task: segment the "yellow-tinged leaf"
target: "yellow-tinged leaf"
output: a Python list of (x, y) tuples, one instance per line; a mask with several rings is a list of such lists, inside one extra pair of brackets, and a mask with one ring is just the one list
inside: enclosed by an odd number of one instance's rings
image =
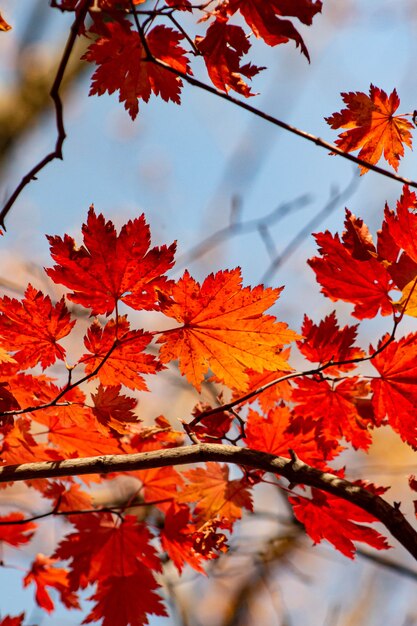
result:
[(417, 277), (414, 277), (410, 282), (406, 284), (402, 291), (402, 295), (399, 301), (393, 303), (399, 311), (404, 313), (410, 316), (417, 317)]
[(160, 351), (160, 360), (164, 363), (178, 359), (181, 373), (199, 390), (203, 379), (209, 368), (218, 379), (229, 387), (246, 390), (249, 379), (246, 368), (259, 372), (265, 371), (292, 371), (286, 359), (287, 353), (282, 351), (283, 346), (300, 337), (284, 323), (275, 321), (275, 317), (263, 313), (274, 304), (282, 289), (265, 288), (261, 285), (252, 289), (248, 287), (242, 288), (240, 268), (229, 271), (223, 271), (208, 276), (201, 286), (186, 271), (181, 279), (172, 287), (171, 298), (160, 295), (160, 306), (163, 313), (181, 323), (180, 327), (164, 332), (157, 342), (163, 344)]

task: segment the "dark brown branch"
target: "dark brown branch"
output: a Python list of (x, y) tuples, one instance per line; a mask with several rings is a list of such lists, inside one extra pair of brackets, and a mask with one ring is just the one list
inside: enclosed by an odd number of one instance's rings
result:
[(237, 464), (249, 468), (254, 468), (277, 474), (287, 479), (293, 485), (300, 484), (312, 486), (339, 497), (359, 507), (379, 520), (397, 541), (417, 560), (417, 533), (398, 508), (362, 487), (329, 473), (313, 468), (297, 458), (289, 459), (246, 448), (214, 444), (199, 444), (179, 448), (160, 450), (136, 454), (112, 455), (57, 461), (50, 461), (9, 466), (0, 469), (0, 483), (91, 474), (105, 474), (114, 472), (139, 470), (213, 461)]
[(69, 36), (50, 92), (50, 96), (53, 101), (55, 108), (57, 135), (55, 147), (53, 151), (48, 154), (31, 169), (22, 179), (16, 188), (6, 202), (0, 213), (0, 224), (5, 230), (5, 219), (10, 210), (20, 194), (29, 183), (36, 179), (36, 175), (53, 160), (63, 158), (62, 151), (62, 147), (66, 137), (63, 118), (63, 106), (60, 94), (60, 90), (66, 68), (72, 53), (80, 27), (83, 23), (87, 13), (91, 0), (84, 0), (84, 1), (71, 27)]
[(212, 94), (237, 106), (270, 123), (311, 142), (335, 155), (339, 156), (379, 174), (415, 188), (417, 188), (417, 181), (410, 180), (386, 169), (370, 163), (340, 149), (336, 146), (310, 133), (289, 124), (250, 105), (246, 102), (242, 101), (228, 93), (223, 92), (191, 76), (172, 67), (156, 58), (152, 57), (151, 59), (147, 58), (144, 61), (153, 63), (177, 76), (191, 85)]

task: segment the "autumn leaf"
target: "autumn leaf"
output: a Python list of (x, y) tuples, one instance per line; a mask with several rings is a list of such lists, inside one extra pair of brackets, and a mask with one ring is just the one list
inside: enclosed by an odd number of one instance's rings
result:
[(290, 450), (294, 450), (304, 461), (317, 467), (323, 467), (325, 462), (337, 454), (337, 448), (325, 458), (323, 452), (320, 448), (320, 442), (317, 435), (315, 423), (306, 416), (303, 427), (291, 428), (292, 422), (292, 415), (288, 407), (279, 404), (273, 409), (271, 409), (265, 417), (254, 410), (249, 411), (245, 428), (245, 443), (250, 448), (278, 456), (290, 458)]
[(69, 589), (68, 571), (61, 567), (56, 567), (56, 560), (49, 558), (42, 554), (38, 554), (29, 571), (22, 581), (25, 588), (33, 582), (36, 587), (36, 592), (35, 596), (37, 604), (42, 608), (49, 613), (55, 609), (54, 604), (46, 588), (51, 587), (58, 591), (61, 602), (69, 609), (79, 609), (80, 607), (76, 594)]
[(254, 95), (242, 76), (251, 79), (264, 68), (258, 67), (251, 64), (241, 65), (241, 57), (249, 51), (250, 45), (249, 41), (241, 27), (226, 23), (222, 20), (216, 20), (208, 29), (205, 37), (197, 36), (196, 41), (197, 48), (203, 55), (210, 78), (215, 86), (226, 93), (231, 89), (247, 97)]
[(188, 483), (183, 490), (178, 500), (181, 502), (196, 503), (195, 514), (197, 521), (202, 522), (218, 516), (225, 517), (232, 522), (242, 517), (242, 508), (252, 511), (252, 500), (247, 483), (242, 479), (229, 480), (229, 466), (212, 462), (208, 462), (205, 468), (197, 468), (184, 472), (183, 476), (187, 479)]
[[(377, 519), (356, 506), (337, 497), (312, 488), (312, 499), (301, 496), (292, 496), (288, 499), (293, 506), (294, 514), (299, 521), (304, 524), (307, 533), (316, 545), (325, 539), (334, 545), (336, 549), (349, 558), (353, 559), (356, 552), (355, 542), (365, 543), (378, 550), (391, 548), (386, 539), (376, 530), (363, 524), (376, 522)], [(380, 493), (377, 488), (376, 493)]]
[(50, 298), (30, 285), (28, 285), (22, 302), (6, 296), (0, 299), (0, 339), (3, 348), (14, 353), (14, 357), (22, 370), (33, 367), (40, 362), (43, 369), (53, 364), (57, 359), (65, 360), (65, 349), (57, 342), (71, 332), (75, 322), (70, 320), (70, 314), (62, 298), (54, 307)]
[(104, 428), (104, 432), (109, 429), (117, 433), (121, 434), (129, 432), (127, 425), (133, 423), (138, 422), (138, 418), (133, 411), (138, 402), (137, 399), (125, 396), (120, 393), (121, 385), (104, 387), (100, 383), (96, 394), (91, 395), (94, 405), (92, 411), (98, 421)]
[(90, 375), (100, 366), (97, 375), (102, 385), (107, 386), (117, 386), (122, 384), (131, 389), (148, 390), (142, 374), (156, 374), (161, 368), (161, 364), (151, 355), (143, 352), (152, 339), (151, 335), (140, 330), (130, 330), (130, 325), (126, 316), (120, 316), (117, 321), (111, 319), (103, 328), (97, 320), (90, 326), (84, 339), (84, 343), (88, 352), (83, 355), (79, 361), (85, 365), (86, 374)]
[[(360, 149), (358, 157), (372, 164), (377, 164), (383, 152), (385, 160), (397, 171), (400, 159), (404, 154), (404, 144), (412, 148), (412, 136), (410, 131), (414, 128), (413, 124), (405, 119), (406, 115), (393, 116), (400, 103), (400, 100), (395, 89), (389, 97), (383, 90), (371, 85), (369, 96), (362, 92), (350, 92), (341, 94), (347, 108), (325, 119), (332, 129), (346, 128), (335, 142), (338, 147), (346, 152), (352, 152)], [(360, 166), (361, 174), (368, 172), (366, 167)]]
[[(179, 492), (183, 484), (183, 477), (173, 466), (167, 467), (158, 467), (135, 471), (129, 474), (141, 480), (142, 486), (139, 493), (145, 502), (154, 503), (160, 509), (166, 512), (170, 507), (172, 502), (177, 500)], [(136, 436), (129, 444), (124, 444), (123, 448), (126, 453), (133, 453), (157, 450), (162, 448), (161, 442)]]
[[(138, 99), (148, 102), (152, 93), (159, 95), (166, 101), (171, 100), (179, 105), (182, 81), (178, 76), (148, 59), (138, 32), (132, 31), (130, 22), (118, 20), (106, 24), (108, 35), (100, 38), (90, 46), (82, 58), (99, 66), (93, 74), (90, 95), (103, 95), (106, 91), (111, 94), (119, 90), (119, 101), (123, 102), (132, 119), (136, 119), (139, 110)], [(191, 73), (185, 51), (178, 43), (185, 37), (180, 33), (163, 25), (156, 25), (146, 36), (147, 46), (154, 57), (176, 70), (185, 73)]]
[[(417, 402), (417, 333), (412, 333), (396, 341), (392, 341), (378, 354), (371, 361), (372, 365), (376, 368), (379, 374), (379, 378), (373, 378), (371, 382), (373, 393), (372, 403), (374, 408), (377, 423), (381, 424), (387, 418), (392, 428), (413, 448), (417, 450), (417, 426), (415, 417)], [(388, 336), (384, 336), (377, 346), (382, 347), (388, 340)]]
[(172, 289), (170, 298), (161, 297), (160, 304), (162, 312), (183, 325), (179, 328), (164, 332), (158, 340), (162, 345), (159, 356), (163, 364), (179, 358), (179, 371), (200, 391), (202, 381), (209, 367), (217, 378), (228, 386), (245, 390), (248, 383), (247, 367), (261, 372), (265, 369), (292, 370), (281, 352), (283, 345), (298, 338), (295, 332), (288, 329), (285, 323), (275, 322), (275, 317), (263, 313), (274, 304), (281, 290), (258, 286), (254, 288), (242, 288), (240, 268), (230, 271), (222, 271), (207, 277), (201, 286), (186, 272)]
[(142, 626), (149, 623), (147, 618), (148, 614), (167, 617), (168, 615), (160, 597), (155, 591), (159, 587), (150, 570), (142, 565), (138, 565), (136, 574), (109, 577), (100, 583), (96, 592), (88, 599), (97, 603), (82, 623), (85, 624), (101, 620), (101, 626)]
[(281, 18), (295, 17), (304, 24), (310, 25), (314, 16), (322, 10), (322, 2), (318, 0), (299, 0), (295, 3), (287, 0), (270, 0), (266, 2), (262, 0), (228, 0), (220, 5), (219, 12), (233, 15), (236, 11), (240, 12), (256, 37), (261, 37), (268, 45), (273, 46), (287, 42), (291, 39), (299, 46), (303, 54), (309, 59), (308, 51), (300, 34), (290, 20)]
[(48, 426), (48, 441), (55, 446), (59, 458), (84, 457), (108, 454), (117, 454), (121, 452), (117, 439), (104, 434), (97, 429), (97, 424), (94, 418), (90, 418), (89, 423), (86, 418), (83, 424), (70, 424), (61, 422), (59, 414), (54, 417), (51, 416)]
[(354, 304), (353, 315), (359, 319), (372, 318), (380, 311), (382, 315), (393, 315), (394, 309), (390, 296), (390, 290), (395, 286), (383, 258), (379, 260), (378, 249), (376, 249), (369, 231), (360, 218), (356, 218), (350, 211), (346, 211), (345, 229), (341, 240), (338, 234), (334, 235), (327, 231), (315, 235), (321, 257), (314, 257), (307, 262), (316, 274), (316, 279), (322, 287), (322, 293), (334, 301), (341, 300)]
[[(257, 395), (247, 400), (248, 404), (258, 401), (261, 409), (265, 413), (274, 408), (279, 401), (290, 401), (292, 394), (292, 389), (290, 380), (285, 380), (271, 386)], [(247, 372), (249, 379), (247, 392), (249, 393), (259, 389), (265, 385), (277, 380), (281, 377), (285, 376), (289, 372), (279, 371), (273, 371), (265, 370), (260, 373), (249, 368)], [(233, 391), (232, 399), (237, 400), (243, 393), (238, 389)], [(288, 358), (289, 354), (289, 348), (282, 351), (281, 356)]]
[(201, 556), (195, 552), (193, 546), (194, 542), (194, 538), (193, 534), (195, 529), (194, 525), (190, 523), (190, 511), (188, 506), (179, 504), (172, 504), (166, 514), (163, 528), (160, 534), (161, 545), (173, 562), (179, 573), (181, 573), (185, 564), (189, 565), (199, 572), (205, 572), (201, 565)]
[(192, 412), (192, 416), (199, 419), (198, 423), (193, 426), (193, 431), (197, 436), (200, 441), (208, 443), (217, 443), (227, 434), (231, 427), (234, 417), (232, 413), (222, 411), (206, 417), (199, 417), (204, 413), (213, 409), (213, 407), (206, 403), (198, 403), (194, 408)]
[(72, 511), (87, 510), (92, 508), (93, 504), (91, 495), (81, 489), (80, 485), (76, 483), (68, 484), (64, 484), (57, 481), (49, 483), (47, 488), (43, 492), (43, 496), (54, 501), (54, 509), (61, 511)]
[(16, 547), (25, 544), (30, 541), (34, 534), (34, 532), (37, 526), (34, 522), (23, 522), (24, 518), (23, 514), (19, 512), (14, 512), (0, 517), (0, 542), (2, 541)]
[(163, 274), (172, 267), (176, 245), (150, 248), (150, 230), (143, 215), (126, 223), (118, 235), (112, 222), (106, 221), (102, 214), (96, 215), (94, 208), (90, 206), (87, 221), (82, 228), (84, 245), (77, 247), (73, 238), (67, 235), (63, 239), (58, 236), (48, 236), (52, 257), (57, 265), (45, 271), (54, 282), (62, 284), (72, 291), (66, 296), (73, 302), (92, 309), (91, 315), (112, 314), (118, 301), (122, 301), (129, 306), (138, 310), (144, 309), (148, 310), (156, 308), (157, 292), (166, 290), (167, 280)]
[(23, 612), (20, 616), (13, 617), (9, 616), (7, 616), (0, 622), (0, 626), (22, 626), (25, 615)]
[(0, 31), (7, 31), (11, 30), (12, 27), (10, 26), (2, 16), (0, 12)]
[(75, 532), (69, 534), (62, 540), (53, 557), (62, 560), (71, 560), (71, 567), (69, 577), (71, 590), (84, 589), (88, 584), (113, 577), (122, 577), (136, 574), (142, 563), (146, 568), (161, 572), (161, 564), (157, 554), (150, 542), (152, 537), (146, 525), (139, 523), (135, 517), (130, 515), (125, 516), (123, 522), (115, 522), (111, 515), (102, 513), (79, 516), (72, 520), (76, 527)]
[(370, 429), (374, 426), (373, 413), (362, 415), (359, 399), (368, 396), (369, 388), (366, 382), (354, 377), (342, 381), (336, 384), (325, 380), (302, 377), (296, 383), (293, 393), (294, 410), (295, 414), (303, 418), (311, 417), (317, 424), (317, 430), (316, 435), (318, 442), (323, 439), (327, 444), (333, 440), (339, 442), (343, 439), (350, 442), (355, 449), (368, 449), (372, 440)]
[[(336, 318), (334, 310), (330, 315), (327, 316), (317, 325), (305, 314), (301, 331), (303, 339), (297, 342), (297, 347), (306, 359), (312, 362), (322, 365), (332, 362), (347, 361), (361, 358), (365, 356), (365, 352), (361, 349), (353, 345), (357, 337), (357, 333), (358, 325), (339, 328)], [(356, 367), (356, 363), (346, 363), (344, 364), (336, 365), (326, 368), (326, 375), (335, 375), (339, 372), (350, 371)]]

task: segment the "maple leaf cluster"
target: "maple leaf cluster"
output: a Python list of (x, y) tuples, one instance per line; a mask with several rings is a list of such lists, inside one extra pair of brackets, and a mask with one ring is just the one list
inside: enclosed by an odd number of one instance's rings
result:
[[(120, 100), (133, 120), (139, 112), (139, 99), (147, 103), (152, 94), (179, 104), (184, 77), (192, 76), (191, 61), (196, 58), (203, 57), (211, 83), (220, 91), (227, 92), (231, 89), (247, 98), (254, 95), (246, 81), (250, 80), (265, 68), (241, 61), (251, 47), (251, 37), (260, 38), (270, 47), (293, 41), (309, 61), (309, 53), (302, 37), (293, 21), (309, 26), (322, 8), (321, 0), (299, 0), (296, 4), (283, 0), (275, 0), (268, 2), (261, 0), (222, 0), (210, 8), (210, 3), (199, 6), (191, 4), (188, 0), (156, 2), (152, 8), (142, 7), (142, 0), (131, 3), (127, 0), (99, 0), (90, 14), (93, 24), (83, 33), (96, 39), (89, 46), (83, 59), (98, 66), (92, 77), (90, 96), (118, 92)], [(182, 23), (181, 11), (195, 16), (197, 33), (187, 33)], [(83, 2), (79, 0), (63, 0), (57, 6), (62, 10), (82, 11)], [(134, 5), (138, 5), (132, 20), (126, 16)], [(201, 24), (207, 25), (204, 34), (199, 34)], [(247, 28), (243, 28), (239, 18), (243, 18)]]
[[(92, 207), (82, 228), (82, 245), (70, 236), (48, 236), (54, 266), (45, 270), (50, 279), (67, 290), (57, 303), (30, 284), (21, 300), (4, 295), (0, 300), (0, 346), (1, 458), (3, 465), (50, 460), (156, 451), (183, 446), (185, 434), (205, 443), (230, 443), (289, 459), (295, 455), (317, 470), (344, 473), (332, 465), (346, 446), (367, 451), (375, 429), (389, 425), (408, 444), (417, 449), (417, 431), (414, 415), (417, 398), (417, 332), (398, 338), (394, 334), (404, 314), (417, 316), (416, 194), (405, 187), (394, 211), (387, 207), (376, 245), (363, 221), (347, 211), (342, 237), (327, 232), (316, 235), (320, 255), (308, 261), (326, 297), (351, 303), (357, 320), (391, 314), (394, 331), (366, 349), (357, 345), (358, 324), (340, 326), (334, 312), (317, 322), (306, 316), (299, 334), (267, 312), (279, 299), (282, 288), (243, 287), (240, 268), (212, 273), (200, 284), (186, 271), (176, 282), (168, 276), (175, 263), (175, 243), (152, 248), (150, 230), (143, 215), (126, 223), (119, 231)], [(83, 621), (124, 626), (146, 624), (148, 614), (166, 615), (159, 576), (168, 558), (180, 573), (187, 566), (203, 573), (205, 563), (228, 550), (228, 540), (243, 512), (253, 510), (253, 491), (265, 478), (265, 470), (244, 468), (231, 478), (228, 465), (211, 462), (182, 472), (170, 466), (130, 472), (138, 485), (136, 494), (115, 511), (94, 507), (94, 484), (106, 480), (102, 477), (27, 480), (27, 486), (38, 490), (52, 514), (64, 515), (71, 527), (52, 555), (37, 554), (23, 580), (24, 586), (34, 586), (36, 602), (47, 612), (54, 610), (51, 587), (67, 608), (79, 608), (79, 592), (93, 585), (93, 608)], [(378, 549), (389, 548), (387, 540), (369, 525), (377, 519), (355, 505), (314, 487), (309, 495), (291, 488), (288, 495), (295, 515), (315, 543), (326, 540), (352, 559), (358, 541)], [(184, 432), (176, 431), (162, 415), (151, 426), (143, 424), (137, 414), (137, 393), (146, 393), (148, 376), (162, 376), (165, 367), (176, 361), (179, 373), (200, 393), (208, 379), (231, 391), (233, 411), (226, 404), (217, 408), (199, 402)], [(0, 541), (15, 547), (26, 545), (37, 534), (38, 522), (25, 519), (20, 512), (12, 511), (0, 519)], [(87, 311), (93, 319), (85, 333), (79, 359), (69, 365), (63, 341), (77, 331), (76, 310)], [(162, 331), (132, 328), (128, 313), (119, 314), (122, 304), (127, 311), (156, 312), (170, 322)], [(289, 363), (291, 345), (308, 363), (304, 373), (294, 372)], [(67, 367), (67, 380), (59, 384), (50, 376), (57, 361)], [(147, 517), (134, 512), (143, 505), (156, 513), (158, 524), (147, 525)], [(372, 378), (361, 373), (360, 365), (369, 360), (376, 372)], [(362, 484), (370, 493), (383, 494), (383, 488)], [(22, 617), (8, 618), (21, 625)]]

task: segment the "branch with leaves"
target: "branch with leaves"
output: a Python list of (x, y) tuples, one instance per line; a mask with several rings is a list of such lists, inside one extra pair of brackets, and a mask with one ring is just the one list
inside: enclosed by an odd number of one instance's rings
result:
[[(308, 48), (293, 22), (295, 18), (310, 27), (323, 3), (303, 0), (290, 8), (255, 0), (250, 3), (232, 0), (193, 5), (187, 0), (166, 0), (149, 9), (139, 0), (63, 0), (52, 2), (52, 8), (74, 12), (74, 21), (51, 91), (56, 111), (57, 145), (22, 180), (0, 214), (2, 223), (20, 193), (51, 160), (61, 157), (65, 135), (61, 86), (78, 36), (87, 36), (90, 44), (82, 59), (96, 65), (90, 95), (116, 92), (133, 120), (138, 114), (140, 101), (148, 102), (152, 94), (179, 104), (184, 81), (361, 166), (361, 174), (369, 169), (406, 184), (394, 210), (386, 206), (376, 242), (363, 221), (347, 210), (343, 234), (316, 233), (317, 255), (307, 261), (325, 297), (350, 304), (355, 324), (341, 326), (334, 312), (317, 321), (306, 315), (297, 332), (280, 319), (278, 300), (283, 288), (243, 286), (241, 269), (221, 270), (199, 282), (187, 270), (174, 281), (176, 243), (152, 247), (150, 229), (143, 215), (126, 223), (119, 231), (91, 206), (79, 243), (71, 236), (48, 236), (53, 265), (45, 271), (50, 280), (64, 288), (64, 296), (57, 302), (29, 284), (22, 298), (0, 297), (0, 483), (13, 484), (21, 481), (38, 492), (48, 511), (28, 518), (13, 510), (0, 517), (0, 543), (21, 547), (37, 536), (38, 520), (61, 514), (72, 527), (49, 556), (37, 555), (22, 582), (37, 586), (37, 603), (48, 612), (55, 608), (46, 587), (55, 588), (66, 608), (79, 608), (79, 592), (93, 585), (92, 607), (84, 622), (100, 621), (117, 626), (145, 625), (150, 614), (166, 615), (158, 576), (169, 559), (180, 575), (186, 566), (199, 572), (226, 551), (236, 523), (253, 507), (253, 495), (260, 485), (281, 490), (292, 513), (315, 544), (326, 541), (352, 559), (360, 542), (380, 552), (389, 548), (388, 540), (371, 525), (378, 521), (416, 559), (417, 533), (397, 502), (390, 504), (383, 496), (387, 488), (360, 481), (350, 482), (337, 464), (343, 450), (368, 452), (376, 430), (389, 427), (410, 449), (417, 449), (417, 332), (398, 336), (404, 317), (417, 317), (417, 195), (410, 189), (417, 184), (376, 165), (382, 154), (396, 173), (405, 146), (411, 147), (414, 113), (396, 115), (400, 102), (396, 90), (389, 95), (371, 84), (369, 95), (358, 91), (342, 94), (346, 108), (326, 119), (334, 130), (342, 129), (335, 146), (239, 100), (253, 95), (248, 83), (263, 69), (243, 61), (253, 34), (272, 46), (292, 41), (309, 60)], [(178, 432), (163, 415), (147, 426), (136, 415), (138, 395), (147, 392), (149, 376), (164, 383), (164, 372), (171, 364), (195, 392), (196, 405)], [(95, 506), (90, 481), (116, 483), (121, 473), (128, 473), (136, 488), (123, 506)], [(64, 341), (77, 335), (67, 300), (93, 319), (84, 333), (75, 362), (69, 364)], [(195, 257), (222, 238), (245, 228), (264, 232), (280, 211), (251, 222), (235, 222), (192, 252)], [(359, 323), (379, 316), (390, 319), (390, 331), (374, 338), (373, 346), (358, 345)], [(205, 33), (196, 35), (183, 27), (183, 14), (203, 19)], [(212, 85), (193, 77), (191, 63), (201, 56)], [(134, 327), (132, 320), (156, 315), (164, 322), (152, 330)], [(208, 383), (218, 390), (216, 407), (203, 402)], [(56, 364), (64, 365), (68, 379), (54, 379)], [(331, 210), (341, 197), (334, 198), (314, 220)], [(272, 260), (268, 278), (281, 261), (282, 255)], [(417, 490), (417, 480), (409, 476), (410, 495)], [(285, 256), (298, 244), (298, 238), (288, 243)], [(311, 220), (298, 237), (317, 225)], [(21, 626), (22, 615), (7, 625)], [(269, 311), (277, 305), (278, 318)], [(301, 358), (305, 366), (293, 368)]]

